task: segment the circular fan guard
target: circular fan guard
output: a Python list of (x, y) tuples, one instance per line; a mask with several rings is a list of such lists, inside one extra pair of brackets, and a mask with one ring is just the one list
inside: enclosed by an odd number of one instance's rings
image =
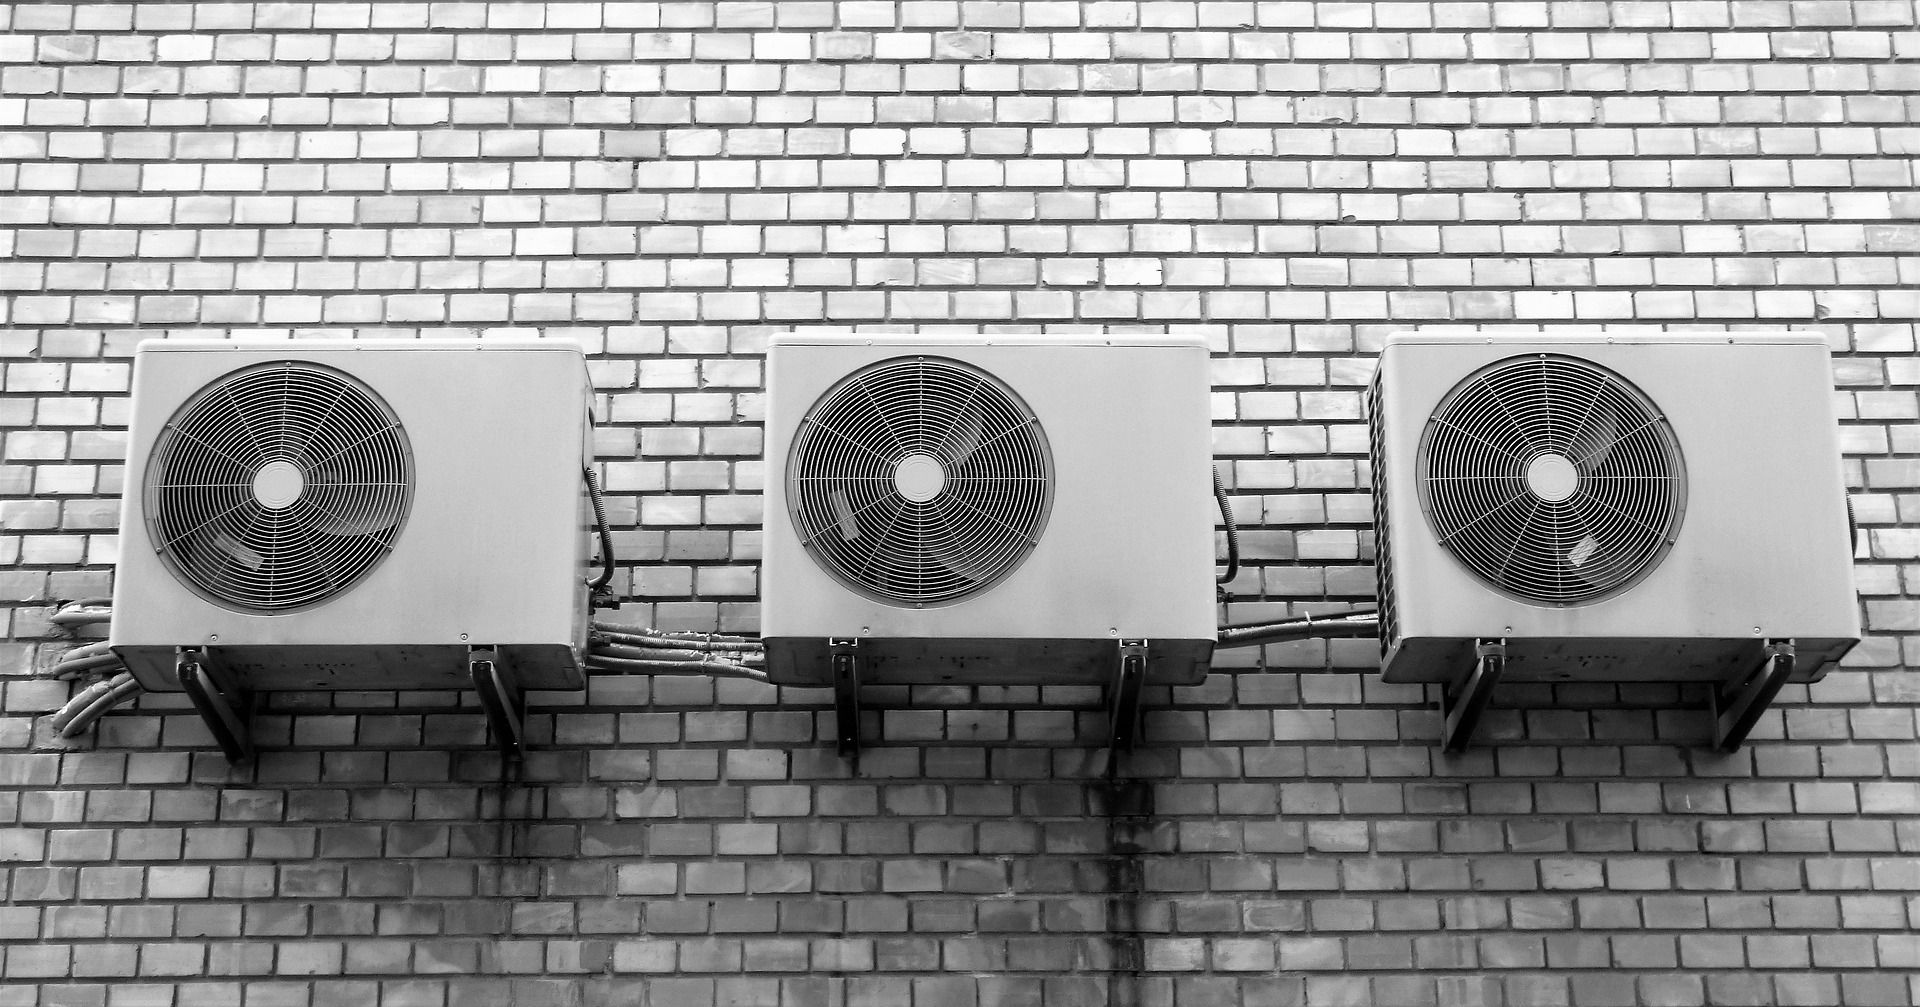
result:
[(1670, 425), (1647, 397), (1620, 376), (1587, 360), (1543, 353), (1496, 362), (1462, 381), (1444, 398), (1427, 425), (1419, 451), (1418, 480), (1423, 508), (1442, 545), (1471, 571), (1499, 589), (1528, 600), (1565, 605), (1593, 601), (1630, 586), (1656, 566), (1670, 548), (1684, 513), (1686, 486), (1682, 456)]
[(235, 371), (206, 386), (181, 407), (159, 434), (146, 469), (144, 503), (151, 542), (173, 573), (207, 599), (240, 611), (274, 613), (315, 605), (353, 585), (388, 554), (409, 510), (412, 482), (411, 449), (397, 418), (372, 390), (344, 373), (308, 362), (280, 361)]
[(829, 390), (801, 421), (789, 457), (786, 480), (790, 514), (803, 545), (825, 570), (852, 589), (880, 601), (924, 605), (956, 601), (990, 587), (1016, 569), (1037, 542), (1050, 510), (1052, 477), (1050, 452), (1035, 415), (1006, 385), (977, 367), (942, 357), (904, 357), (881, 362), (853, 374)]

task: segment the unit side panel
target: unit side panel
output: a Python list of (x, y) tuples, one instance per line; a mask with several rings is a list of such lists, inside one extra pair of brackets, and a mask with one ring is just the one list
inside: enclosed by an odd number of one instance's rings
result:
[(1381, 384), (1382, 456), (1387, 468), (1381, 478), (1387, 492), (1395, 617), (1400, 638), (1460, 635), (1469, 623), (1483, 633), (1485, 604), (1474, 605), (1491, 593), (1439, 546), (1420, 502), (1416, 460), (1426, 421), (1447, 391), (1472, 368), (1437, 360), (1421, 360), (1416, 348), (1387, 345), (1380, 365), (1385, 374)]
[(587, 399), (579, 362), (560, 355), (515, 354), (497, 359), (475, 353), (466, 374), (454, 375), (420, 355), (409, 355), (421, 381), (456, 385), (408, 396), (409, 429), (423, 432), (414, 439), (420, 480), (412, 526), (407, 530), (407, 577), (416, 576), (436, 600), (415, 612), (425, 639), (504, 643), (571, 641), (585, 581), (587, 533), (580, 510)]

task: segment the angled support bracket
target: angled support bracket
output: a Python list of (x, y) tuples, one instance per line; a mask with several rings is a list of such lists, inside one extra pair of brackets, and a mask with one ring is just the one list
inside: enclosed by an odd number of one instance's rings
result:
[(1445, 687), (1440, 703), (1444, 720), (1442, 740), (1443, 750), (1449, 753), (1458, 753), (1466, 748), (1504, 670), (1506, 659), (1506, 641), (1502, 639), (1480, 639), (1475, 642), (1475, 663)]
[(1766, 641), (1759, 663), (1719, 685), (1712, 692), (1710, 709), (1714, 717), (1714, 744), (1722, 752), (1737, 751), (1761, 716), (1771, 704), (1794, 670), (1796, 655), (1793, 640), (1773, 639)]
[(471, 679), (480, 699), (496, 745), (507, 759), (518, 760), (525, 752), (524, 726), (525, 716), (524, 695), (505, 653), (495, 647), (468, 647), (468, 668)]
[(252, 706), (252, 695), (221, 664), (211, 651), (192, 647), (176, 648), (176, 674), (179, 684), (212, 734), (230, 763), (238, 763), (251, 758), (254, 754), (249, 722)]
[(1120, 640), (1117, 650), (1114, 676), (1107, 689), (1108, 725), (1108, 744), (1117, 751), (1131, 751), (1140, 733), (1140, 695), (1146, 677), (1149, 645), (1146, 640)]
[(840, 756), (857, 758), (860, 746), (860, 724), (861, 712), (859, 695), (862, 657), (858, 638), (835, 638), (828, 641), (834, 692), (837, 748)]

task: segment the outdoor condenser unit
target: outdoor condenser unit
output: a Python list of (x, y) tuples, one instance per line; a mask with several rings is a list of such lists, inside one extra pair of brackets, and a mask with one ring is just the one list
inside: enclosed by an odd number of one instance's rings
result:
[(1495, 681), (1710, 681), (1719, 747), (1736, 748), (1784, 682), (1820, 679), (1860, 638), (1852, 574), (1852, 544), (1827, 345), (1816, 334), (1747, 332), (1636, 334), (1591, 331), (1568, 335), (1402, 334), (1387, 339), (1372, 390), (1371, 421), (1384, 680), (1445, 683), (1446, 747), (1463, 747)]
[(143, 687), (186, 691), (231, 759), (248, 755), (247, 708), (255, 691), (441, 689), (476, 685), (502, 746), (517, 750), (521, 690), (580, 688), (588, 613), (589, 516), (583, 480), (590, 447), (589, 385), (580, 348), (562, 341), (489, 339), (430, 341), (147, 341), (138, 350), (110, 643)]
[(1087, 684), (1107, 686), (1117, 744), (1130, 744), (1140, 684), (1194, 684), (1206, 677), (1216, 633), (1208, 350), (1201, 339), (1160, 335), (986, 335), (971, 337), (861, 333), (776, 335), (769, 352), (762, 619), (769, 677), (780, 683), (835, 686), (843, 751), (857, 747), (858, 688), (862, 683)]

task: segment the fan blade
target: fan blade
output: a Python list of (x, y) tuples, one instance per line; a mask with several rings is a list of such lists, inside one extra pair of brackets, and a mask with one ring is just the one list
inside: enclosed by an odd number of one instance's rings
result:
[[(886, 465), (892, 456), (886, 451), (858, 435), (815, 419), (808, 419), (805, 424), (804, 439), (796, 441), (795, 453), (811, 463), (817, 455), (819, 461), (814, 464), (854, 464), (865, 463), (868, 468)], [(855, 453), (849, 456), (843, 451), (832, 446), (825, 438), (849, 448)], [(870, 427), (866, 432), (871, 435), (881, 431)]]
[(266, 564), (266, 557), (257, 550), (253, 549), (221, 532), (215, 532), (208, 541), (213, 548), (225, 554), (235, 563), (253, 572), (257, 572)]
[(1622, 426), (1614, 409), (1598, 406), (1588, 412), (1571, 438), (1566, 453), (1583, 477), (1592, 475), (1604, 467), (1620, 442)]
[(980, 449), (986, 438), (986, 421), (978, 410), (970, 408), (957, 416), (941, 431), (939, 450), (949, 468), (957, 468), (966, 464)]
[[(1538, 567), (1538, 553), (1546, 535), (1540, 530), (1543, 523), (1550, 525), (1554, 517), (1552, 508), (1543, 502), (1529, 497), (1516, 498), (1527, 508), (1525, 515), (1516, 522), (1511, 522), (1499, 535), (1507, 544), (1498, 564), (1494, 569), (1496, 582), (1510, 585), (1518, 578), (1523, 578), (1532, 570)], [(1500, 509), (1508, 509), (1514, 501), (1510, 501)], [(1517, 560), (1519, 569), (1514, 569)]]
[(1605, 527), (1596, 526), (1589, 509), (1580, 505), (1580, 498), (1575, 498), (1575, 506), (1565, 508), (1562, 517), (1567, 526), (1565, 533), (1554, 542), (1552, 559), (1558, 575), (1581, 592), (1603, 587), (1617, 578), (1622, 557), (1618, 550), (1608, 544)]
[(404, 513), (405, 487), (397, 484), (380, 485), (342, 482), (333, 473), (315, 472), (312, 476), (299, 508), (305, 527), (314, 533), (337, 537), (361, 537), (388, 531), (397, 526)]
[(902, 520), (913, 509), (902, 504), (891, 512), (855, 568), (863, 583), (886, 585), (909, 594), (916, 588), (921, 575), (916, 566), (918, 557), (913, 547), (916, 537), (910, 530), (902, 528)]
[(946, 569), (969, 585), (977, 584), (991, 576), (994, 568), (994, 558), (981, 548), (990, 540), (976, 529), (979, 522), (965, 522), (956, 527), (955, 520), (959, 515), (950, 507), (935, 507), (931, 513), (933, 519), (924, 545), (930, 556)]
[(860, 529), (855, 512), (844, 488), (837, 487), (829, 492), (829, 498), (835, 518), (835, 523), (843, 540), (850, 542), (860, 538)]

